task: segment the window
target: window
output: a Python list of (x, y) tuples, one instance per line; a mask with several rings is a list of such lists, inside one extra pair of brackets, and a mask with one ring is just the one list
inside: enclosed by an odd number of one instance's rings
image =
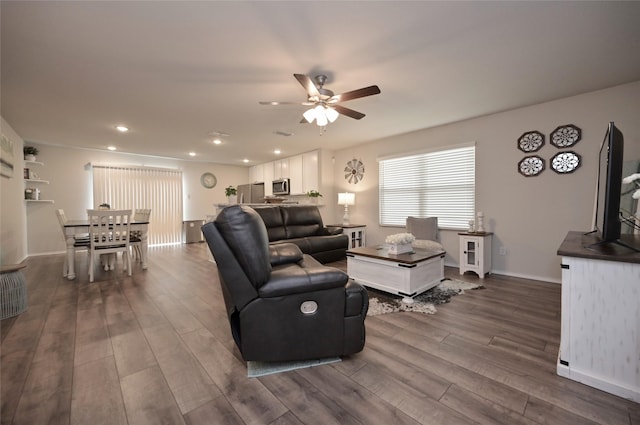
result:
[(177, 244), (182, 242), (182, 221), (183, 211), (182, 182), (182, 171), (173, 169), (156, 168), (139, 166), (93, 165), (93, 190), (94, 208), (103, 203), (109, 204), (112, 209), (135, 209), (150, 208), (151, 212), (148, 235), (148, 245), (158, 245)]
[(475, 208), (475, 145), (466, 146), (394, 158), (379, 159), (379, 225), (398, 226), (405, 226), (407, 216), (424, 217), (438, 216), (439, 228), (467, 229), (469, 220), (474, 220)]

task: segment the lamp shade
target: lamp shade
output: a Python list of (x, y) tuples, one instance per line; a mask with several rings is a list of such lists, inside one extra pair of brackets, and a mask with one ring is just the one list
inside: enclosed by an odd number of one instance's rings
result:
[(354, 205), (355, 203), (355, 193), (345, 192), (343, 193), (338, 193), (338, 204), (341, 205)]

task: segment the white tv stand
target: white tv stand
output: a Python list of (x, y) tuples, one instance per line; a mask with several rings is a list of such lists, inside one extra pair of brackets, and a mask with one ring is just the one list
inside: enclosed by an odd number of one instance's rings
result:
[[(600, 245), (595, 249), (586, 248), (596, 242), (596, 235), (570, 231), (557, 252), (562, 258), (562, 300), (561, 339), (557, 367), (557, 374), (636, 402), (640, 402), (640, 254), (620, 245), (612, 244)], [(629, 245), (640, 246), (640, 235), (623, 235)]]

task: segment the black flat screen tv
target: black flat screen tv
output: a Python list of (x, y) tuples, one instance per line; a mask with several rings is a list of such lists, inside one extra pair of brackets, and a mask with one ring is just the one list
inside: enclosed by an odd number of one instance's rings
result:
[(600, 149), (595, 212), (595, 230), (603, 243), (618, 241), (621, 235), (620, 203), (622, 179), (624, 140), (622, 132), (615, 126), (614, 122), (610, 122)]

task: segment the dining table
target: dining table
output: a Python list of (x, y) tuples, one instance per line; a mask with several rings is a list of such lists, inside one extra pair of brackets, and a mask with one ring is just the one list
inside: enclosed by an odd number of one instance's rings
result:
[[(85, 234), (89, 233), (89, 219), (78, 219), (76, 220), (69, 220), (64, 224), (64, 228), (67, 250), (67, 259), (68, 269), (67, 278), (72, 281), (76, 276), (75, 269), (75, 251), (74, 244), (76, 235)], [(147, 269), (148, 232), (149, 221), (132, 221), (130, 224), (130, 232), (140, 231), (141, 247), (140, 257), (143, 271)]]

